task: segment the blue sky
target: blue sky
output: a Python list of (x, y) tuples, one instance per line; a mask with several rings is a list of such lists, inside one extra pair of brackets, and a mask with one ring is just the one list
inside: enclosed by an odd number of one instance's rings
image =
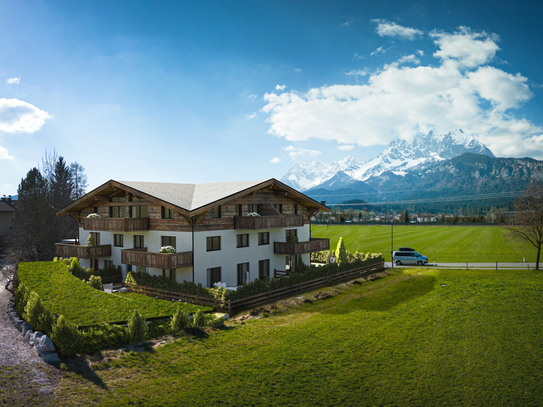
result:
[(432, 130), (447, 132), (460, 128), (489, 146), (496, 155), (543, 159), (543, 80), (540, 21), (543, 14), (542, 2), (478, 1), (183, 1), (179, 2), (101, 1), (1, 1), (0, 8), (0, 195), (15, 194), (19, 183), (31, 168), (38, 165), (47, 148), (84, 166), (91, 189), (110, 179), (194, 183), (280, 178), (297, 162), (313, 159), (327, 164), (351, 155), (363, 161), (374, 157), (394, 138), (407, 138)]

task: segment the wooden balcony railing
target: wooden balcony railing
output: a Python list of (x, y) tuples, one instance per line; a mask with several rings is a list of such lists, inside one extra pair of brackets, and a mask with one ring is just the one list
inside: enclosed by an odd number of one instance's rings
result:
[(59, 257), (76, 257), (82, 259), (103, 258), (107, 257), (111, 257), (111, 245), (87, 246), (73, 245), (69, 244), (57, 243), (55, 245), (55, 255)]
[(147, 248), (138, 248), (136, 249), (121, 250), (121, 263), (136, 266), (151, 267), (161, 269), (172, 269), (192, 266), (192, 251), (169, 254), (161, 253), (147, 252)]
[(281, 215), (277, 216), (234, 216), (234, 228), (240, 230), (252, 230), (269, 229), (280, 228), (299, 227), (304, 226), (304, 215)]
[(330, 249), (330, 243), (329, 239), (316, 239), (313, 238), (308, 241), (304, 242), (293, 243), (287, 242), (274, 242), (274, 254), (279, 255), (298, 255), (321, 251)]
[(103, 231), (131, 232), (136, 231), (144, 231), (149, 230), (149, 218), (85, 218), (83, 221), (84, 230)]

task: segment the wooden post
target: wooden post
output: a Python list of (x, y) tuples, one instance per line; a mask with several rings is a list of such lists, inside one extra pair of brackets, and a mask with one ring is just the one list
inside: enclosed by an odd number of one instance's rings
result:
[(228, 311), (230, 315), (231, 313), (231, 301), (229, 298), (228, 303)]

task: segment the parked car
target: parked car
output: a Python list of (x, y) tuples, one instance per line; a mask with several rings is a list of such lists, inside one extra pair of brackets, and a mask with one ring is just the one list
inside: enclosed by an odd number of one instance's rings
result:
[(409, 264), (424, 265), (428, 264), (428, 258), (419, 253), (415, 251), (397, 251), (393, 253), (393, 261), (396, 265)]

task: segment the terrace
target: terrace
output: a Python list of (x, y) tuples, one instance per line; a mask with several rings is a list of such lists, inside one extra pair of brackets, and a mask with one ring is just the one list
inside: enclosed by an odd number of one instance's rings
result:
[(268, 229), (281, 228), (300, 227), (304, 226), (304, 215), (279, 215), (275, 216), (234, 216), (234, 228), (238, 230), (255, 230)]
[(83, 221), (83, 226), (84, 230), (101, 231), (124, 232), (146, 231), (149, 230), (149, 218), (85, 218)]
[(192, 256), (192, 251), (168, 254), (164, 253), (147, 252), (147, 248), (138, 248), (134, 249), (121, 250), (121, 263), (136, 266), (149, 267), (161, 269), (172, 269), (185, 267), (189, 267), (193, 265)]
[(92, 246), (84, 246), (69, 244), (59, 243), (55, 243), (55, 255), (59, 257), (76, 257), (82, 259), (91, 259), (111, 257), (111, 244), (104, 245)]
[(274, 242), (274, 254), (279, 255), (300, 255), (320, 251), (329, 250), (330, 246), (330, 240), (322, 238), (311, 238), (309, 241), (293, 243), (289, 242)]

